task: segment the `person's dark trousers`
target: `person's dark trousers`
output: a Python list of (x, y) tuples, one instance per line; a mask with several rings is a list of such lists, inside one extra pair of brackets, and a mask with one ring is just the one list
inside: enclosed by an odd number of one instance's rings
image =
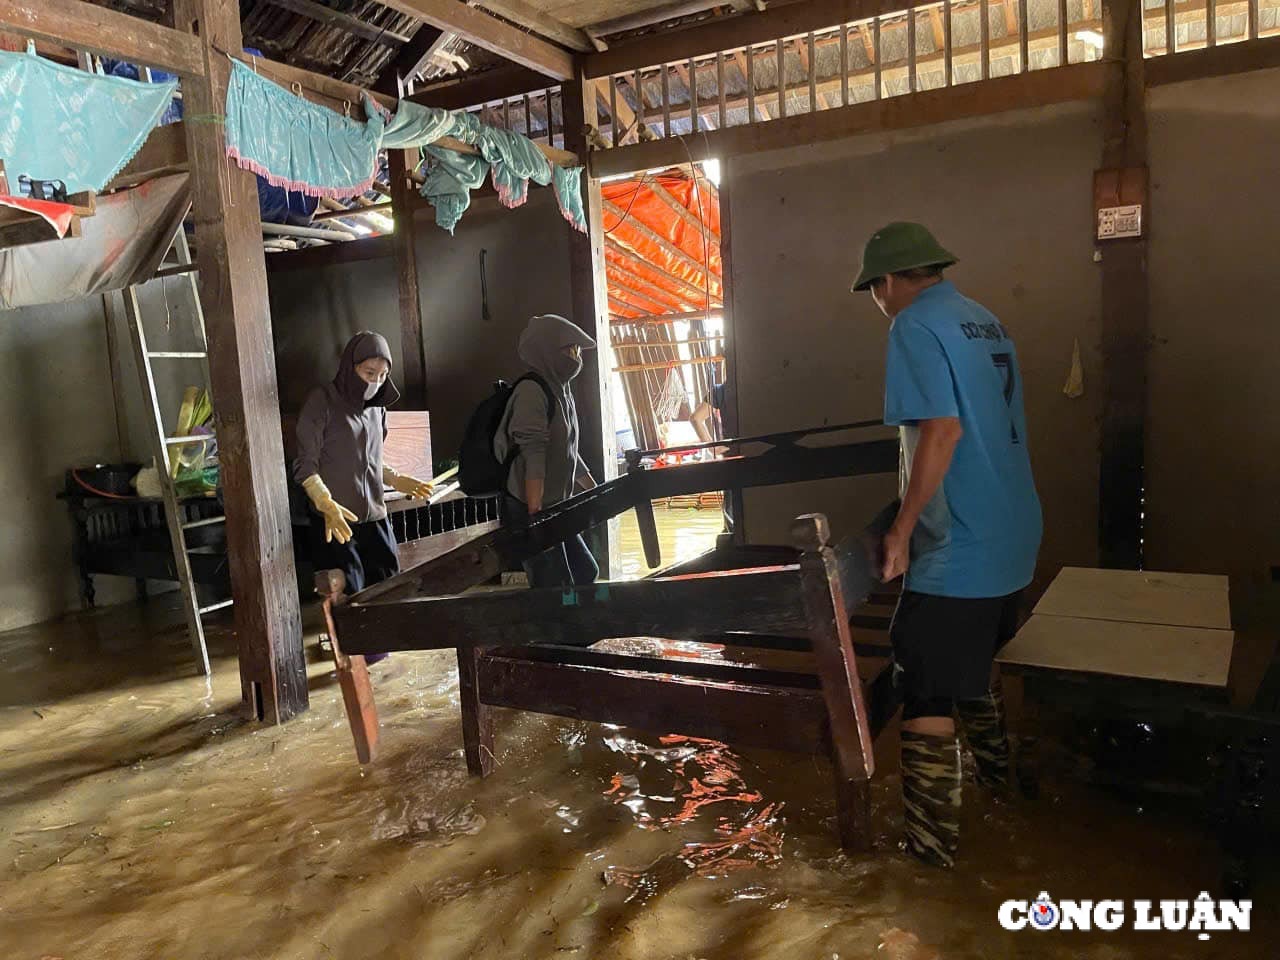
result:
[[(325, 542), (325, 519), (313, 513), (311, 521), (312, 558), (315, 570), (340, 569), (346, 576), (346, 594), (351, 595), (400, 573), (400, 566), (397, 547), (389, 518), (352, 524), (352, 537), (346, 544), (340, 544), (335, 540)], [(366, 663), (372, 664), (386, 658), (388, 654), (366, 654)]]
[[(531, 587), (561, 587), (590, 584), (599, 577), (599, 567), (581, 535), (577, 534), (558, 545), (526, 561), (522, 565)], [(526, 504), (508, 494), (503, 497), (502, 520), (505, 525), (516, 528), (527, 526), (529, 522), (529, 515)]]

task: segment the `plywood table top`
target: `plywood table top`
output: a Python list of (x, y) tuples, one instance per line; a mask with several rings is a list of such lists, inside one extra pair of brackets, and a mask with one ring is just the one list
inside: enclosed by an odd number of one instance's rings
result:
[(1228, 580), (1226, 576), (1066, 567), (1060, 572), (1035, 608), (1034, 614), (1174, 626), (1229, 630), (1231, 623)]
[(1010, 666), (1102, 675), (1217, 688), (1226, 687), (1234, 642), (1232, 631), (1145, 623), (1135, 623), (1036, 614), (1001, 651), (996, 660)]
[(1231, 623), (1228, 577), (1222, 576), (1067, 567), (1062, 570), (1036, 606), (1032, 617), (1000, 652), (996, 660), (1011, 667), (1099, 675), (1216, 688), (1226, 687), (1235, 643)]

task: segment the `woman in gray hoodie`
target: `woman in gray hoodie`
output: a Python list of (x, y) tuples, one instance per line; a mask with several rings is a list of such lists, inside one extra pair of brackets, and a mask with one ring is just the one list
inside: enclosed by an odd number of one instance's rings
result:
[[(518, 354), (532, 372), (548, 387), (546, 391), (535, 379), (526, 379), (516, 385), (495, 438), (494, 454), (503, 463), (514, 446), (518, 451), (510, 470), (503, 505), (503, 522), (518, 526), (527, 524), (531, 515), (596, 485), (579, 453), (579, 423), (570, 384), (583, 369), (582, 351), (596, 348), (594, 340), (574, 324), (559, 315), (547, 314), (532, 317), (519, 339)], [(600, 571), (581, 535), (577, 535), (523, 564), (532, 587), (548, 587), (592, 583)]]
[(293, 477), (302, 485), (312, 504), (312, 554), (316, 569), (342, 569), (351, 594), (400, 572), (397, 548), (384, 500), (384, 484), (412, 498), (429, 498), (433, 488), (429, 482), (397, 473), (383, 462), (383, 446), (387, 431), (386, 407), (399, 400), (399, 392), (389, 377), (392, 361), (389, 347), (382, 335), (362, 330), (346, 344), (334, 380), (311, 391), (297, 421), (297, 455)]

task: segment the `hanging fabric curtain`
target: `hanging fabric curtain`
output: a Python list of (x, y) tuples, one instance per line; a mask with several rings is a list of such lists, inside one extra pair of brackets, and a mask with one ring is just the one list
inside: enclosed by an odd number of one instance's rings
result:
[(559, 208), (563, 216), (575, 229), (584, 234), (588, 232), (581, 191), (581, 176), (585, 168), (581, 166), (571, 167), (562, 167), (557, 165), (553, 167), (553, 182)]
[(16, 176), (25, 175), (38, 180), (62, 180), (70, 193), (85, 191), (100, 192), (137, 152), (172, 100), (178, 82), (143, 83), (120, 77), (104, 76), (57, 64), (37, 56), (31, 44), (26, 53), (0, 52), (0, 157), (16, 187)]
[(383, 132), (381, 146), (385, 149), (408, 149), (425, 146), (449, 134), (455, 123), (455, 118), (448, 112), (442, 109), (423, 106), (406, 100), (401, 100), (396, 113), (387, 124)]
[(239, 61), (234, 60), (226, 101), (226, 154), (240, 166), (265, 178), (270, 184), (312, 196), (338, 198), (360, 195), (370, 188), (375, 178), (376, 158), (385, 123), (381, 110), (367, 107), (368, 119), (362, 124), (320, 105), (311, 103), (264, 78)]
[(551, 164), (528, 138), (506, 129), (485, 126), (480, 136), (478, 146), (484, 159), (490, 164), (493, 184), (501, 202), (510, 209), (526, 203), (529, 179), (542, 186), (549, 185), (552, 177)]
[(438, 162), (430, 170), (420, 192), (435, 208), (437, 225), (453, 234), (456, 225), (470, 204), (470, 191), (481, 185), (488, 171), (488, 165), (482, 157), (428, 145), (425, 151)]

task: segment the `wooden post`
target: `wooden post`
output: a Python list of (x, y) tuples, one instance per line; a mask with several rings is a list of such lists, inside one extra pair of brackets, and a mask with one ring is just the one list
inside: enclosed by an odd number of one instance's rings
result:
[[(1102, 369), (1103, 413), (1100, 441), (1099, 506), (1099, 548), (1102, 567), (1137, 568), (1141, 561), (1143, 474), (1147, 355), (1149, 331), (1146, 235), (1149, 225), (1149, 210), (1143, 196), (1142, 238), (1101, 241), (1102, 299)], [(1122, 171), (1141, 169), (1145, 183), (1147, 141), (1141, 9), (1137, 0), (1103, 0), (1104, 56), (1121, 63), (1122, 69), (1109, 74), (1103, 96), (1104, 124), (1103, 170)]]
[(493, 708), (481, 702), (478, 668), (479, 659), (485, 655), (478, 647), (458, 647), (457, 654), (461, 714), (464, 745), (464, 751), (469, 772), (475, 776), (486, 777), (493, 771), (495, 760), (494, 716)]
[[(227, 521), (227, 537), (243, 698), (255, 717), (277, 724), (308, 708), (308, 693), (299, 608), (265, 268), (255, 178), (227, 160), (222, 123), (184, 123), (192, 181), (200, 295), (208, 332), (208, 359), (213, 391)], [(200, 36), (206, 76), (184, 81), (186, 116), (222, 118), (231, 66), (223, 51), (238, 51), (243, 46), (238, 4), (230, 0), (174, 0), (173, 9), (176, 29)]]
[(828, 520), (819, 513), (797, 517), (792, 526), (793, 542), (804, 551), (800, 564), (805, 613), (829, 719), (836, 784), (839, 831), (844, 849), (869, 850), (873, 834), (870, 819), (870, 780), (874, 770), (874, 746), (852, 641), (846, 600), (858, 603), (863, 597), (845, 598), (839, 560), (831, 546)]
[(426, 367), (413, 211), (415, 205), (414, 186), (408, 177), (418, 159), (418, 150), (392, 150), (388, 152), (389, 174), (394, 219), (393, 252), (398, 282), (403, 370), (399, 378), (405, 402), (402, 409), (427, 410)]
[[(591, 175), (591, 154), (585, 135), (586, 126), (597, 126), (596, 101), (591, 84), (585, 80), (578, 57), (575, 78), (561, 87), (566, 149), (577, 154), (589, 168), (584, 172), (583, 199), (588, 222), (588, 234), (569, 229), (572, 313), (574, 322), (597, 341), (597, 349), (586, 354), (587, 363), (576, 385), (580, 430), (580, 453), (598, 483), (617, 477), (616, 437), (612, 416), (612, 347), (610, 335), (604, 247), (603, 208), (600, 181)], [(592, 550), (605, 578), (620, 566), (616, 519), (590, 530)]]
[(359, 763), (368, 764), (377, 759), (379, 740), (379, 720), (366, 662), (364, 655), (346, 655), (342, 650), (333, 617), (333, 608), (345, 601), (346, 578), (341, 570), (317, 571), (315, 578), (315, 591), (323, 600), (323, 614), (332, 649), (332, 654)]

